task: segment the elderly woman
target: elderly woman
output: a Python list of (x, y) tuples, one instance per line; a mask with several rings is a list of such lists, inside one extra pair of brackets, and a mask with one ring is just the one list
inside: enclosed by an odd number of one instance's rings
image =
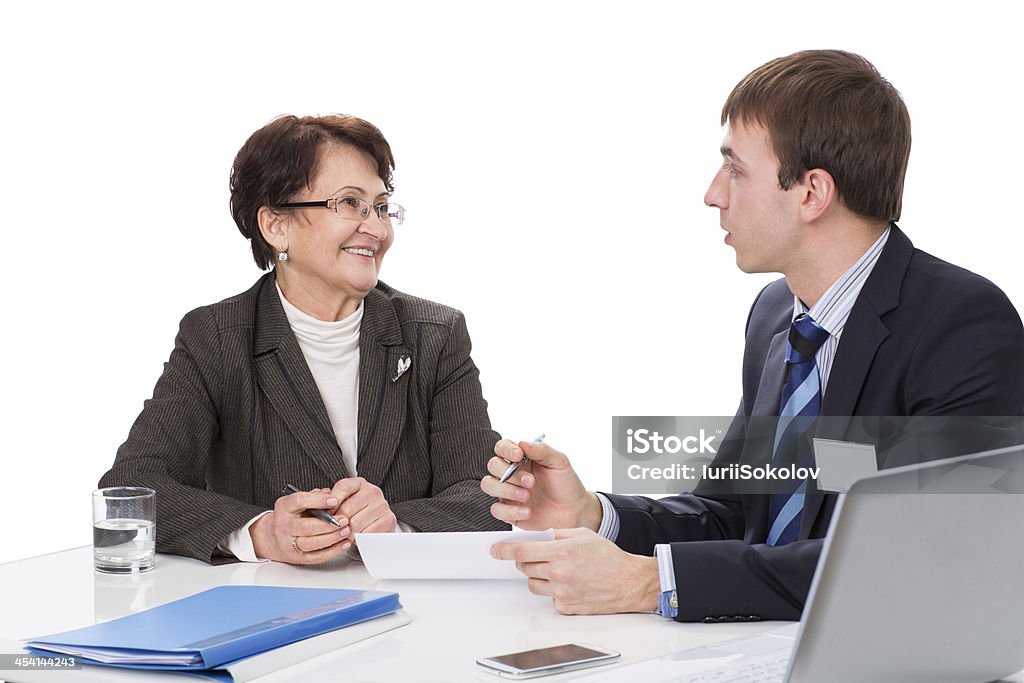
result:
[[(281, 116), (253, 134), (239, 151), (230, 174), (231, 212), (260, 269), (274, 268), (246, 292), (186, 314), (163, 373), (100, 486), (137, 485), (158, 491), (158, 550), (216, 562), (268, 559), (297, 564), (322, 563), (349, 549), (357, 532), (446, 531), (506, 528), (488, 513), (492, 501), (477, 486), (498, 435), (491, 430), (464, 319), (457, 310), (393, 290), (377, 278), (382, 262), (404, 217), (404, 207), (391, 202), (393, 155), (379, 129), (358, 118), (337, 115), (321, 117)], [(324, 509), (336, 523), (310, 514)], [(294, 485), (300, 492), (283, 494), (285, 485)]]

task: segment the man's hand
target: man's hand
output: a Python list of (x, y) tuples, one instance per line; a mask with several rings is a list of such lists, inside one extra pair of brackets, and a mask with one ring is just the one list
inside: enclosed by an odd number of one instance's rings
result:
[[(602, 513), (600, 502), (594, 494), (586, 490), (565, 455), (546, 444), (521, 441), (517, 444), (503, 439), (495, 445), (495, 457), (488, 462), (488, 475), (481, 480), (481, 490), (500, 500), (491, 507), (492, 516), (525, 529), (541, 530), (551, 528), (585, 527), (596, 531), (601, 523)], [(498, 482), (511, 463), (519, 462), (525, 455), (530, 461), (522, 467), (504, 484)]]
[(586, 528), (556, 530), (556, 540), (550, 541), (494, 544), (491, 551), (495, 558), (515, 560), (519, 569), (529, 577), (529, 589), (533, 593), (552, 597), (556, 611), (565, 614), (605, 614), (629, 612), (652, 612), (657, 609), (660, 586), (657, 559), (627, 553), (606, 539)]
[(343, 527), (336, 528), (327, 522), (304, 514), (308, 509), (326, 509), (330, 511), (338, 506), (340, 500), (332, 494), (330, 489), (320, 489), (308, 492), (301, 492), (279, 497), (273, 511), (261, 517), (249, 527), (256, 557), (294, 564), (316, 564), (328, 561), (342, 554), (351, 544), (347, 517), (331, 513)]

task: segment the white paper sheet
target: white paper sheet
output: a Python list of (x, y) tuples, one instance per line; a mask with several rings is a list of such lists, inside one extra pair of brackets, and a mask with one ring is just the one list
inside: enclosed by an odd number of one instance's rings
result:
[(508, 531), (484, 532), (404, 533), (373, 533), (356, 535), (356, 542), (367, 571), (378, 579), (526, 579), (511, 560), (497, 560), (490, 555), (490, 548), (494, 543), (554, 540), (554, 530), (528, 531), (516, 529)]

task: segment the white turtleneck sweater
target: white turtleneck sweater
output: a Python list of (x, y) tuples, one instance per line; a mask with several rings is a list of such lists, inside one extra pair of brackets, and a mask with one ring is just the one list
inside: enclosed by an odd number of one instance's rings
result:
[(287, 318), (322, 398), (349, 476), (357, 476), (357, 430), (360, 327), (364, 309), (362, 301), (354, 313), (336, 322), (321, 321), (301, 311), (288, 301), (278, 286), (277, 290)]
[[(358, 435), (357, 430), (358, 408), (359, 348), (360, 329), (364, 308), (362, 301), (356, 311), (340, 321), (332, 322), (322, 321), (303, 312), (286, 299), (278, 286), (277, 291), (286, 316), (322, 398), (349, 476), (357, 476)], [(218, 547), (243, 561), (260, 561), (256, 555), (248, 528), (266, 512), (249, 521), (245, 526), (229, 535)], [(399, 522), (395, 531), (415, 531), (412, 527)], [(330, 486), (335, 482), (328, 482), (323, 486)]]

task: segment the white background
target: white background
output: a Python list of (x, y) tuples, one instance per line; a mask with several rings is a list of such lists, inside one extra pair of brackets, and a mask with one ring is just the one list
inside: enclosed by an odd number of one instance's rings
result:
[(1021, 58), (1019, 26), (992, 3), (818, 3), (631, 3), (173, 3), (23, 3), (5, 10), (0, 34), (3, 104), (0, 114), (3, 267), (0, 562), (91, 542), (89, 496), (152, 389), (184, 312), (245, 290), (259, 274), (228, 213), (227, 176), (234, 154), (250, 133), (280, 113), (351, 113), (380, 126), (397, 154), (396, 199), (410, 210), (384, 266), (384, 280), (400, 289), (456, 306), (466, 313), (493, 423), (503, 434), (529, 439), (539, 432), (572, 456), (587, 485), (610, 486), (610, 416), (618, 414), (732, 414), (738, 400), (743, 323), (753, 295), (771, 277), (738, 272), (714, 211), (702, 206), (703, 191), (719, 163), (720, 105), (737, 80), (761, 63), (801, 48), (835, 47), (863, 53), (901, 90), (912, 114), (914, 139), (901, 225), (919, 247), (990, 277), (1024, 308), (1024, 280), (1020, 267)]

